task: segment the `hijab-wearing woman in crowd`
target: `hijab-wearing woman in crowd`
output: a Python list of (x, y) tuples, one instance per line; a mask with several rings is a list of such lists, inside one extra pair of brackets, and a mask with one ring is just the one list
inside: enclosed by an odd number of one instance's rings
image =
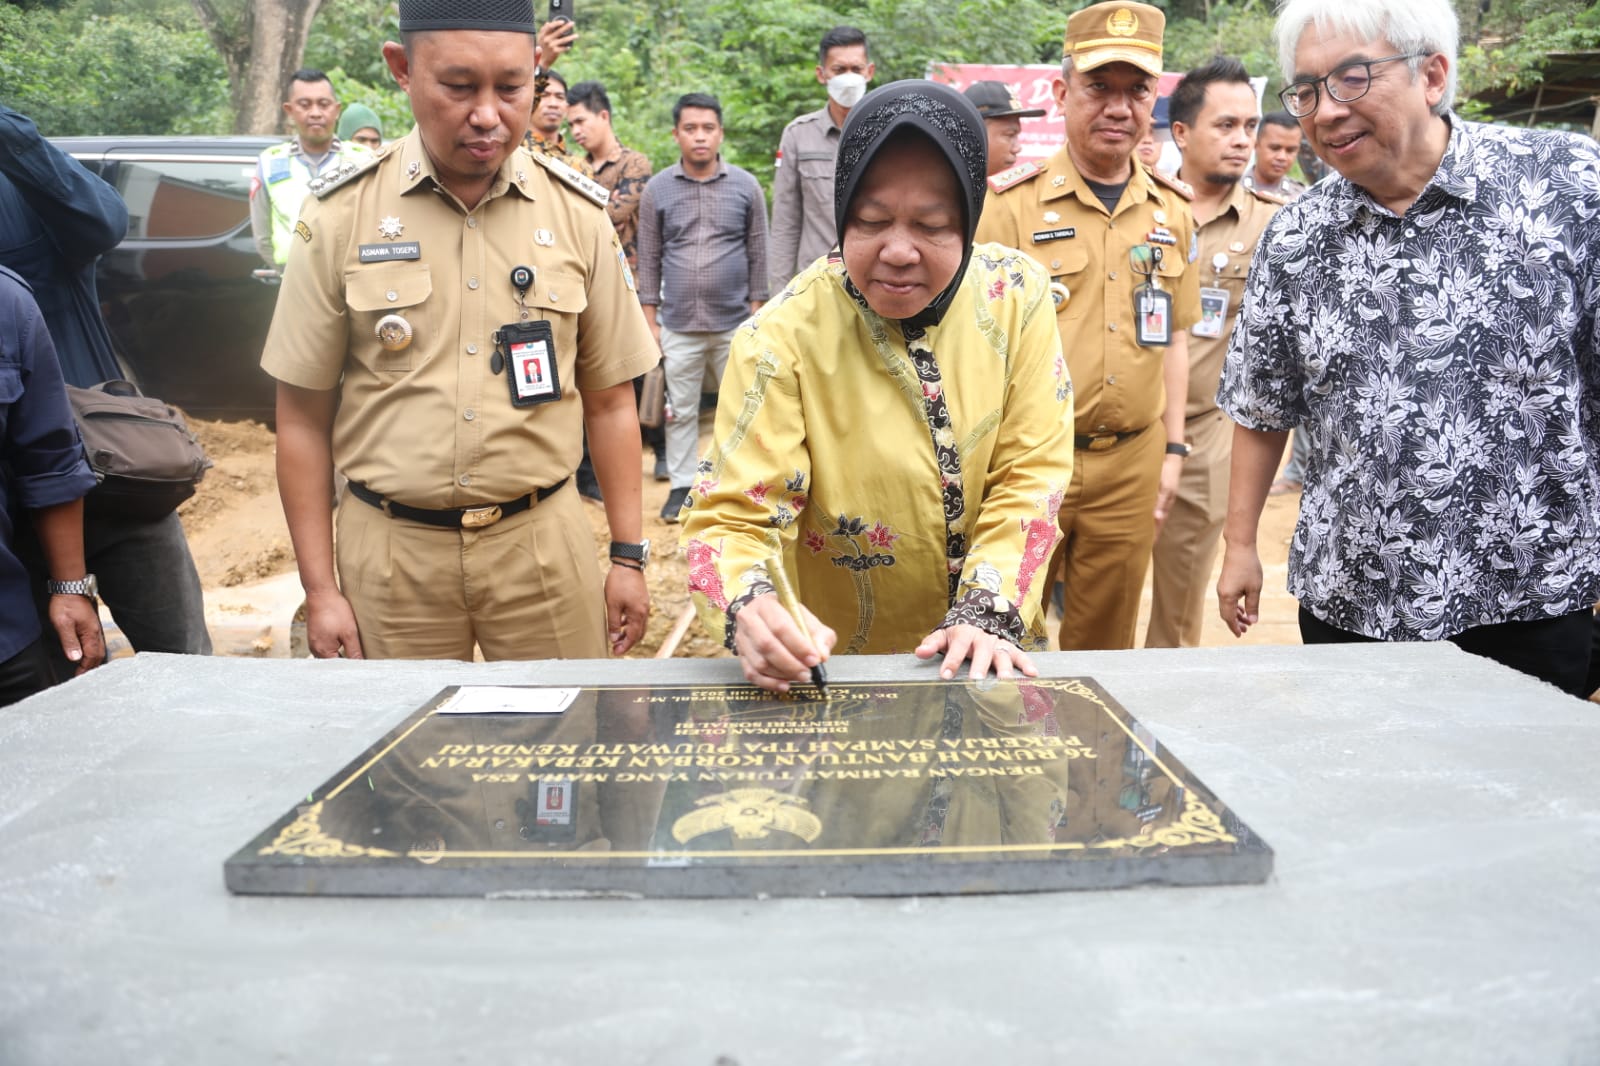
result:
[[(1059, 535), (1055, 517), (1072, 472), (1072, 395), (1045, 273), (1027, 257), (999, 245), (973, 243), (986, 187), (986, 131), (979, 113), (959, 92), (930, 81), (903, 81), (873, 91), (852, 110), (841, 137), (834, 190), (839, 248), (801, 273), (779, 297), (741, 327), (731, 346), (712, 442), (683, 515), (691, 585), (702, 619), (741, 659), (747, 680), (770, 690), (786, 691), (840, 643), (842, 653), (914, 652), (925, 660), (940, 656), (945, 679), (970, 658), (971, 677), (1037, 675), (1023, 648), (1043, 648), (1043, 570)], [(768, 566), (780, 550), (808, 631), (780, 604)]]

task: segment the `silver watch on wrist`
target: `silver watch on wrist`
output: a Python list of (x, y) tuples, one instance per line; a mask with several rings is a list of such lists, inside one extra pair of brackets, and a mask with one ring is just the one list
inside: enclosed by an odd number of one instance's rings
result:
[(86, 597), (93, 601), (98, 601), (98, 583), (94, 574), (86, 574), (83, 578), (66, 581), (58, 581), (51, 579), (47, 579), (46, 585), (48, 593), (53, 596), (58, 595), (77, 595)]

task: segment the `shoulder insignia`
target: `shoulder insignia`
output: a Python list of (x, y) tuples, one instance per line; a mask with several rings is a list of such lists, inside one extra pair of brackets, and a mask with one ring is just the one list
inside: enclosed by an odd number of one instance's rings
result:
[(1248, 191), (1258, 199), (1269, 204), (1276, 206), (1283, 206), (1290, 202), (1290, 198), (1275, 193), (1263, 191), (1250, 187)]
[(991, 176), (987, 179), (990, 189), (996, 193), (1001, 193), (1042, 172), (1042, 169), (1036, 163), (1028, 162), (1020, 164)]
[(332, 192), (375, 168), (382, 157), (377, 154), (368, 154), (358, 158), (354, 157), (343, 159), (337, 168), (325, 175), (312, 179), (307, 186), (309, 192), (320, 199)]
[(585, 176), (560, 160), (539, 152), (529, 153), (535, 161), (549, 171), (559, 180), (603, 208), (608, 204), (610, 192), (598, 182)]
[(1167, 187), (1176, 192), (1187, 201), (1192, 201), (1194, 197), (1194, 190), (1189, 184), (1176, 177), (1154, 168), (1146, 168), (1147, 172), (1156, 183)]

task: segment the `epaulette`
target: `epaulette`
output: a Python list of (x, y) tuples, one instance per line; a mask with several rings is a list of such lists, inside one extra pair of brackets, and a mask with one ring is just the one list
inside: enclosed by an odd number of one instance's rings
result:
[(309, 192), (320, 199), (325, 197), (330, 193), (373, 169), (385, 153), (380, 152), (356, 159), (345, 159), (329, 174), (312, 179), (307, 186)]
[(1189, 184), (1176, 177), (1154, 168), (1146, 168), (1151, 177), (1159, 184), (1164, 185), (1176, 192), (1187, 201), (1192, 201), (1194, 197), (1194, 190)]
[(532, 158), (565, 184), (582, 194), (603, 208), (607, 205), (611, 192), (598, 182), (583, 175), (563, 162), (543, 153), (531, 152)]
[(988, 177), (987, 181), (991, 190), (996, 193), (1001, 193), (1042, 172), (1042, 168), (1035, 163), (1025, 162)]
[(1282, 206), (1290, 203), (1290, 198), (1281, 195), (1276, 193), (1264, 191), (1253, 188), (1249, 188), (1249, 192), (1254, 195), (1257, 199), (1276, 206)]

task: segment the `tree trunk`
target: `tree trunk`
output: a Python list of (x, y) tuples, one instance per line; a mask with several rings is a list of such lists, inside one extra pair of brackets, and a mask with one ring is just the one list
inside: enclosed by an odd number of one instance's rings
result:
[(302, 62), (309, 29), (323, 0), (246, 0), (236, 19), (230, 20), (208, 0), (190, 0), (210, 40), (222, 58), (229, 78), (235, 133), (282, 133), (288, 130), (280, 104), (288, 97), (289, 78)]

